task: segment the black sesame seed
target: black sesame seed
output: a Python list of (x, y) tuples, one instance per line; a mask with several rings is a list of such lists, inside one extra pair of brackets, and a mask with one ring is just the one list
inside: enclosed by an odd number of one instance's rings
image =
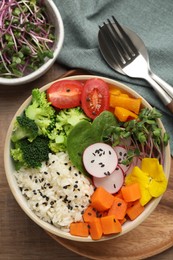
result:
[(116, 188), (116, 185), (114, 183), (113, 187)]
[(91, 160), (91, 163), (94, 163), (95, 160)]
[(116, 205), (121, 206), (123, 204), (120, 202)]
[(111, 151), (109, 149), (109, 153), (111, 156)]
[(37, 204), (34, 206), (38, 207), (39, 205), (39, 203), (35, 203)]

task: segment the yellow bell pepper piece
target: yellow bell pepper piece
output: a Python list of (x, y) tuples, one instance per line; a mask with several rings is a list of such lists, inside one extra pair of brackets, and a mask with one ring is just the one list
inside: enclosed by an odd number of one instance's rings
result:
[(168, 181), (163, 170), (163, 168), (161, 164), (160, 166), (158, 159), (154, 158), (144, 158), (142, 161), (141, 166), (141, 170), (139, 167), (135, 166), (132, 171), (127, 177), (126, 175), (125, 183), (128, 184), (136, 182), (138, 182), (140, 186), (141, 192), (141, 197), (140, 202), (143, 206), (148, 203), (151, 199), (153, 197), (158, 197), (162, 195), (165, 191), (167, 187)]

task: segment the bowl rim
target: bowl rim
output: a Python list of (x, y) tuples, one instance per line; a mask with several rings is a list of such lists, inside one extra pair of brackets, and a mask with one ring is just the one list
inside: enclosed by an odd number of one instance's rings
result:
[(62, 47), (64, 40), (64, 27), (62, 18), (60, 13), (57, 7), (53, 1), (51, 0), (47, 0), (45, 3), (45, 5), (49, 4), (49, 6), (57, 19), (59, 28), (59, 37), (54, 46), (53, 58), (49, 59), (40, 67), (35, 71), (25, 76), (17, 78), (9, 78), (0, 77), (0, 85), (8, 85), (13, 86), (17, 85), (26, 84), (36, 79), (44, 74), (51, 66), (55, 61)]
[[(10, 156), (10, 150), (9, 148), (11, 143), (10, 139), (14, 123), (16, 116), (21, 114), (25, 107), (30, 103), (31, 99), (31, 94), (22, 104), (18, 109), (12, 119), (7, 132), (5, 141), (4, 150), (4, 165), (7, 181), (12, 193), (16, 200), (19, 205), (23, 210), (32, 220), (46, 231), (51, 233), (54, 235), (71, 240), (81, 242), (100, 242), (118, 237), (127, 233), (142, 223), (152, 212), (156, 208), (160, 201), (163, 195), (157, 198), (152, 199), (145, 207), (144, 211), (138, 218), (133, 221), (129, 221), (123, 224), (121, 233), (109, 236), (104, 236), (99, 240), (91, 240), (90, 236), (85, 238), (81, 237), (73, 236), (69, 233), (65, 232), (54, 226), (42, 220), (38, 217), (35, 214), (27, 205), (26, 201), (19, 188), (16, 181), (15, 176), (11, 172), (11, 168), (13, 164), (12, 159)], [(142, 98), (142, 105), (152, 108), (150, 104), (135, 91), (133, 90), (125, 84), (115, 80), (105, 77), (93, 75), (78, 75), (76, 76), (70, 76), (65, 79), (68, 80), (86, 80), (92, 78), (98, 78), (102, 79), (111, 84), (115, 85), (120, 88), (124, 88), (133, 96), (138, 98)], [(164, 166), (164, 171), (168, 179), (169, 179), (171, 163), (170, 147), (169, 142), (165, 149), (165, 157), (167, 162)], [(40, 91), (45, 91), (49, 86), (55, 82), (65, 80), (62, 78), (57, 80), (56, 80), (49, 83), (40, 88)], [(160, 119), (159, 120), (159, 124), (162, 128), (164, 132), (165, 129)], [(147, 208), (147, 213), (145, 212)]]

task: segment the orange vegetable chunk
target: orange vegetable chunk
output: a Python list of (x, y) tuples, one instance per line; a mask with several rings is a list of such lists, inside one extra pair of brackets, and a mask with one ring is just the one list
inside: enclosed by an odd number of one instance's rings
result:
[(91, 197), (91, 206), (97, 210), (100, 211), (104, 211), (110, 208), (112, 205), (114, 201), (114, 196), (108, 192), (102, 187), (101, 186), (97, 188), (94, 192)]
[(117, 107), (119, 106), (115, 107), (114, 114), (120, 122), (125, 122), (129, 120), (136, 119), (138, 116), (134, 113), (129, 110), (122, 107)]
[(141, 194), (140, 187), (139, 183), (135, 182), (137, 183), (133, 183), (122, 187), (121, 190), (123, 197), (126, 202), (130, 202), (135, 201), (141, 198)]
[(83, 217), (84, 222), (88, 222), (92, 220), (93, 218), (97, 217), (97, 213), (96, 209), (94, 209), (90, 204), (84, 212)]
[(123, 199), (123, 197), (121, 189), (114, 195), (116, 197), (114, 198), (119, 198)]
[(122, 227), (119, 221), (120, 220), (118, 220), (112, 215), (108, 216), (107, 216), (100, 218), (102, 228), (103, 232), (103, 234), (107, 235), (111, 234), (120, 233), (122, 231)]
[(70, 234), (76, 236), (87, 237), (89, 236), (89, 232), (88, 223), (80, 222), (74, 222), (70, 224)]
[(89, 231), (90, 235), (93, 240), (99, 240), (102, 236), (103, 233), (101, 224), (100, 219), (101, 218), (94, 218), (88, 223), (89, 227)]
[(132, 206), (128, 208), (126, 213), (128, 217), (132, 220), (133, 220), (139, 216), (144, 210), (144, 206), (141, 205), (139, 199), (137, 202), (136, 200)]
[(135, 98), (127, 97), (123, 95), (116, 96), (111, 94), (110, 97), (110, 106), (115, 108), (116, 107), (122, 107), (131, 111), (135, 113), (136, 114), (138, 114), (140, 109), (141, 103), (141, 99), (139, 98)]
[(125, 218), (121, 220), (119, 220), (119, 221), (122, 226), (127, 220), (126, 218)]
[(114, 86), (113, 85), (109, 85), (109, 93), (113, 95), (116, 95), (117, 96), (121, 94), (121, 91)]
[(123, 220), (126, 214), (127, 206), (127, 201), (126, 203), (123, 199), (115, 197), (114, 201), (111, 207), (108, 212), (108, 216), (111, 215), (113, 215), (116, 219), (121, 220)]

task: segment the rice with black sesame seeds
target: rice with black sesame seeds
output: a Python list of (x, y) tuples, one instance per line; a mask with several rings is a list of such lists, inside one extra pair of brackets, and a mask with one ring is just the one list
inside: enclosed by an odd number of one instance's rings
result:
[(68, 232), (69, 230), (70, 223), (80, 221), (82, 220), (82, 212), (86, 209), (90, 202), (90, 197), (94, 191), (93, 185), (90, 182), (87, 177), (80, 173), (72, 164), (69, 158), (67, 153), (61, 152), (54, 154), (49, 154), (49, 161), (46, 163), (42, 163), (41, 169), (25, 169), (23, 168), (19, 171), (15, 172), (15, 176), (17, 180), (18, 185), (22, 193), (27, 200), (28, 205), (33, 212), (40, 218), (45, 221), (52, 224), (57, 227)]

